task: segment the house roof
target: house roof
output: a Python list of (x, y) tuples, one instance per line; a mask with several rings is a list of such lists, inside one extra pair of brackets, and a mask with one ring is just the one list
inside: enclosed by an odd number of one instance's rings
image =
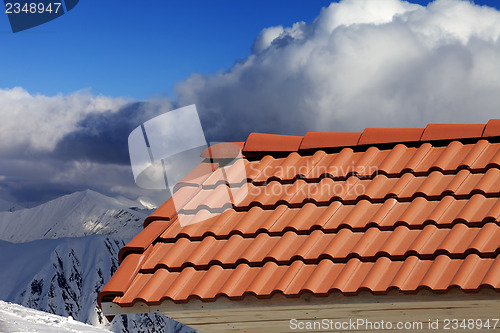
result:
[(162, 302), (185, 303), (193, 299), (212, 301), (223, 295), (237, 301), (248, 295), (267, 298), (278, 292), (292, 298), (306, 292), (320, 297), (336, 291), (346, 295), (354, 295), (364, 290), (384, 295), (394, 288), (411, 295), (424, 288), (440, 294), (456, 287), (471, 293), (483, 288), (500, 289), (500, 121), (491, 120), (486, 124), (475, 125), (431, 124), (424, 129), (367, 128), (361, 133), (325, 133), (311, 132), (302, 137), (252, 133), (244, 143), (222, 143), (209, 148), (201, 155), (206, 159), (176, 186), (175, 195), (146, 219), (144, 230), (120, 251), (120, 267), (100, 293), (97, 301), (109, 301), (126, 308), (137, 302), (156, 305)]

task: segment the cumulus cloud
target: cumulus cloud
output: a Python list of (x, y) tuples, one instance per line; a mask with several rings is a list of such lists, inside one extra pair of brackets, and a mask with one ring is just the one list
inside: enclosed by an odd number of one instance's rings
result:
[(63, 194), (90, 188), (109, 195), (125, 195), (132, 198), (142, 195), (148, 195), (152, 192), (142, 191), (135, 185), (130, 167), (127, 138), (130, 132), (142, 123), (173, 108), (168, 100), (159, 99), (141, 102), (103, 96), (96, 96), (84, 91), (66, 95), (49, 96), (33, 95), (18, 86), (12, 89), (0, 89), (0, 155), (0, 197), (7, 200), (19, 202), (28, 205), (45, 201)]
[(18, 87), (11, 89), (0, 89), (0, 150), (2, 154), (24, 150), (35, 152), (43, 152), (52, 151), (63, 136), (76, 130), (78, 124), (82, 119), (90, 114), (99, 114), (111, 110), (116, 110), (127, 102), (123, 99), (100, 96), (94, 96), (86, 92), (77, 92), (67, 96), (59, 95), (51, 97), (42, 95), (33, 95), (22, 88)]
[(313, 23), (298, 22), (291, 27), (273, 27), (264, 29), (256, 38), (250, 56), (238, 62), (228, 71), (209, 76), (193, 75), (176, 87), (180, 106), (196, 103), (210, 140), (244, 140), (251, 131), (302, 135), (308, 131), (359, 131), (367, 127), (420, 127), (430, 123), (445, 123), (456, 122), (483, 123), (498, 116), (500, 105), (500, 12), (492, 8), (479, 6), (467, 1), (453, 0), (436, 0), (425, 7), (398, 0), (344, 0), (324, 8)]

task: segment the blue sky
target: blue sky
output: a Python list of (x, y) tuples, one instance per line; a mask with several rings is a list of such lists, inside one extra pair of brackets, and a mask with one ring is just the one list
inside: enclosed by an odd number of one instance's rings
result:
[(0, 199), (31, 206), (67, 193), (90, 189), (112, 196), (123, 195), (132, 199), (152, 193), (138, 188), (133, 179), (128, 152), (128, 134), (146, 121), (177, 107), (195, 104), (208, 142), (244, 141), (251, 132), (302, 135), (309, 131), (359, 132), (368, 127), (424, 127), (430, 123), (484, 123), (499, 116), (500, 102), (500, 11), (490, 6), (499, 5), (496, 1), (477, 0), (475, 4), (464, 0), (418, 1), (419, 6), (399, 0), (345, 0), (337, 3), (321, 0), (267, 0), (159, 1), (82, 0), (68, 13), (42, 26), (12, 34), (6, 14), (0, 12), (0, 38), (3, 51), (0, 55)]
[(115, 96), (125, 96), (142, 99), (160, 94), (171, 96), (174, 84), (194, 73), (208, 74), (227, 69), (238, 59), (248, 56), (253, 40), (263, 28), (275, 25), (290, 25), (299, 20), (310, 21), (316, 17), (321, 7), (328, 5), (329, 1), (281, 0), (269, 1), (259, 0), (227, 1), (158, 1), (154, 0), (136, 1), (112, 1), (81, 0), (77, 7), (65, 15), (44, 25), (12, 35), (6, 14), (0, 17), (0, 30), (3, 49), (2, 62), (9, 66), (0, 66), (0, 87), (22, 86), (29, 91), (52, 95), (58, 92), (69, 93), (80, 89), (91, 88), (94, 93)]
[[(279, 25), (290, 26), (295, 22), (302, 21), (310, 23), (330, 1), (320, 0), (269, 0), (161, 1), (152, 0), (134, 1), (117, 1), (81, 0), (77, 7), (62, 17), (35, 28), (15, 34), (11, 33), (6, 13), (0, 16), (0, 37), (3, 51), (0, 57), (0, 88), (23, 87), (31, 93), (40, 93), (51, 96), (60, 92), (66, 94), (83, 89), (91, 89), (92, 93), (113, 96), (123, 96), (142, 99), (158, 96), (174, 97), (173, 91), (175, 84), (194, 73), (209, 74), (228, 69), (239, 59), (248, 57), (253, 40), (263, 28)], [(499, 2), (477, 0), (477, 4), (493, 6)], [(429, 1), (413, 1), (425, 5)]]

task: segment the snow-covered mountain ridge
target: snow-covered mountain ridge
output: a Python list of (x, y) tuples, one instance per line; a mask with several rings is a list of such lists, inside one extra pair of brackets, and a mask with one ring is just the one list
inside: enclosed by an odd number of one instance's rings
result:
[(53, 200), (33, 208), (0, 212), (0, 239), (12, 242), (26, 242), (38, 239), (69, 237), (79, 237), (96, 234), (112, 235), (117, 238), (130, 239), (139, 233), (142, 229), (142, 224), (145, 218), (149, 215), (150, 211), (138, 203), (125, 199), (119, 199), (111, 198), (90, 190), (76, 192)]
[(95, 235), (78, 238), (66, 238), (39, 240), (25, 243), (13, 243), (1, 242), (0, 248), (0, 299), (65, 317), (70, 316), (76, 320), (99, 327), (119, 332), (193, 332), (190, 329), (159, 314), (144, 314), (124, 316), (118, 316), (109, 324), (96, 304), (97, 295), (107, 281), (118, 267), (117, 255), (119, 250), (126, 242), (106, 235)]

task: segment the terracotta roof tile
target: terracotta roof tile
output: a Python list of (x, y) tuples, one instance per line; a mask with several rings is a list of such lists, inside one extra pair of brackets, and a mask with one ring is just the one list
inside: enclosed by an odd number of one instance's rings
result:
[(340, 147), (353, 146), (357, 145), (360, 137), (361, 133), (351, 132), (308, 132), (304, 137), (300, 146), (300, 149), (305, 150), (310, 149), (333, 148)]
[[(255, 295), (259, 297), (267, 297), (271, 294), (278, 292), (288, 296), (297, 296), (305, 291), (318, 295), (326, 295), (337, 290), (349, 295), (354, 295), (365, 289), (376, 294), (384, 294), (395, 288), (405, 293), (415, 293), (422, 288), (442, 292), (456, 286), (467, 291), (477, 290), (483, 287), (498, 288), (498, 280), (492, 277), (492, 269), (498, 267), (499, 258), (481, 258), (475, 254), (471, 254), (464, 259), (453, 259), (445, 255), (439, 255), (433, 260), (422, 260), (412, 255), (405, 261), (393, 261), (385, 257), (378, 258), (375, 262), (363, 262), (356, 258), (351, 259), (346, 263), (335, 263), (325, 258), (317, 264), (308, 264), (297, 260), (291, 265), (279, 265), (273, 262), (267, 262), (261, 267), (253, 267), (243, 263), (234, 268), (223, 268), (216, 264), (205, 270), (199, 270), (189, 267), (180, 272), (173, 272), (160, 268), (153, 274), (139, 273), (133, 286), (121, 297), (116, 297), (115, 302), (123, 306), (130, 306), (139, 301), (144, 301), (144, 295), (154, 291), (146, 303), (153, 305), (165, 300), (171, 300), (177, 303), (184, 303), (192, 299), (213, 300), (217, 297), (223, 295), (233, 299), (240, 299), (247, 295)], [(470, 273), (472, 268), (474, 273), (472, 279)]]
[(416, 141), (420, 141), (420, 139), (424, 130), (423, 128), (366, 128), (361, 135), (359, 140), (358, 145), (369, 145), (385, 143), (406, 142)]
[(424, 259), (431, 259), (442, 253), (455, 258), (464, 258), (467, 254), (476, 253), (482, 257), (493, 257), (500, 252), (500, 245), (496, 239), (500, 238), (500, 226), (492, 221), (480, 227), (470, 227), (460, 222), (449, 228), (439, 228), (430, 223), (421, 229), (410, 229), (406, 226), (401, 225), (392, 230), (381, 230), (375, 227), (369, 228), (365, 231), (355, 231), (345, 228), (336, 233), (326, 233), (319, 229), (307, 234), (298, 234), (292, 230), (279, 235), (273, 236), (262, 232), (255, 237), (245, 237), (235, 234), (225, 239), (218, 240), (212, 236), (207, 236), (200, 240), (191, 240), (183, 237), (173, 242), (162, 242), (155, 244), (151, 254), (142, 267), (142, 271), (153, 271), (161, 267), (173, 271), (179, 271), (183, 268), (189, 266), (201, 269), (217, 264), (225, 267), (234, 266), (244, 262), (256, 267), (263, 262), (290, 263), (299, 259), (305, 262), (318, 262), (322, 259), (327, 258), (335, 262), (345, 262), (354, 256), (368, 262), (383, 256), (402, 259), (412, 254)]
[(111, 278), (103, 288), (99, 294), (97, 300), (98, 304), (100, 305), (104, 297), (109, 296), (113, 297), (118, 295), (121, 296), (127, 291), (138, 274), (142, 264), (147, 256), (147, 252), (140, 254), (132, 253), (125, 257), (116, 271)]
[(251, 133), (248, 138), (244, 146), (243, 151), (246, 152), (264, 151), (271, 152), (287, 152), (296, 151), (299, 149), (302, 138), (301, 136), (297, 136), (277, 135), (273, 134)]
[[(414, 176), (410, 172), (399, 178), (388, 177), (383, 174), (367, 179), (361, 179), (353, 175), (345, 180), (334, 180), (330, 178), (323, 178), (317, 182), (309, 183), (302, 179), (298, 179), (292, 183), (283, 184), (275, 180), (263, 185), (244, 184), (244, 189), (238, 188), (232, 191), (243, 191), (247, 194), (241, 201), (232, 204), (238, 210), (248, 210), (253, 206), (260, 206), (268, 209), (283, 204), (293, 207), (301, 206), (307, 202), (313, 202), (319, 205), (326, 205), (333, 201), (352, 202), (364, 199), (377, 202), (392, 197), (407, 201), (417, 196), (422, 196), (428, 198), (452, 194), (458, 196), (464, 196), (469, 194), (482, 193), (486, 195), (494, 195), (500, 188), (500, 169), (492, 168), (484, 173), (473, 173), (465, 168), (455, 174), (444, 174), (440, 171), (433, 171), (425, 176)], [(221, 212), (231, 206), (224, 198), (224, 194), (231, 189), (227, 185), (222, 184), (212, 188), (201, 189), (183, 208), (183, 212), (194, 213), (201, 209), (206, 209), (212, 212)]]
[(489, 137), (500, 136), (500, 119), (491, 119), (486, 125), (482, 136), (485, 137)]
[(173, 195), (171, 199), (168, 200), (152, 213), (145, 221), (145, 226), (149, 225), (151, 221), (160, 220), (173, 220), (177, 214), (177, 211), (191, 200), (195, 196), (201, 191), (200, 187), (183, 186), (178, 189)]
[(420, 140), (425, 141), (438, 140), (442, 140), (473, 138), (479, 138), (482, 136), (485, 126), (484, 124), (429, 124), (425, 129)]
[(201, 157), (209, 159), (227, 159), (227, 158), (231, 159), (243, 157), (242, 156), (241, 152), (245, 143), (243, 142), (236, 142), (232, 143), (225, 142), (221, 143), (218, 143), (209, 147), (202, 152)]
[(381, 229), (393, 230), (397, 225), (404, 225), (413, 228), (422, 227), (430, 223), (448, 227), (460, 222), (465, 223), (470, 226), (479, 226), (488, 221), (500, 221), (500, 202), (497, 197), (487, 198), (481, 194), (477, 194), (468, 199), (456, 199), (451, 196), (446, 196), (439, 200), (429, 200), (423, 197), (418, 197), (408, 202), (400, 202), (392, 198), (380, 203), (372, 203), (367, 200), (361, 200), (355, 204), (343, 204), (337, 200), (326, 206), (318, 206), (313, 203), (306, 203), (303, 207), (291, 208), (283, 204), (273, 209), (264, 209), (258, 206), (254, 206), (248, 211), (242, 211), (236, 212), (229, 210), (220, 215), (201, 223), (182, 228), (176, 223), (172, 223), (159, 238), (169, 241), (184, 236), (192, 239), (197, 239), (210, 235), (216, 235), (220, 238), (227, 238), (231, 235), (236, 234), (251, 236), (262, 232), (281, 234), (288, 230), (293, 230), (301, 233), (319, 229), (330, 232), (334, 232), (342, 228), (348, 228), (354, 230), (364, 230), (371, 226), (377, 226)]
[(218, 163), (202, 162), (197, 166), (187, 175), (178, 183), (174, 187), (174, 192), (177, 192), (181, 187), (186, 186), (198, 186), (205, 182), (209, 177), (219, 170), (219, 166)]
[[(433, 170), (439, 170), (445, 172), (457, 171), (463, 168), (475, 170), (484, 170), (489, 167), (500, 166), (500, 143), (490, 143), (486, 140), (480, 140), (476, 143), (470, 144), (463, 144), (458, 141), (453, 141), (443, 147), (435, 147), (430, 143), (425, 143), (418, 147), (408, 147), (403, 144), (396, 145), (393, 149), (381, 150), (375, 147), (370, 147), (365, 151), (355, 152), (350, 148), (344, 148), (338, 153), (328, 154), (320, 150), (311, 155), (303, 155), (293, 152), (285, 157), (276, 158), (271, 156), (265, 156), (262, 160), (250, 161), (243, 159), (238, 160), (224, 169), (226, 174), (235, 175), (229, 178), (231, 185), (238, 185), (248, 180), (255, 184), (265, 183), (274, 180), (289, 182), (297, 178), (302, 178), (310, 181), (325, 177), (336, 179), (345, 179), (354, 172), (364, 178), (380, 174), (395, 176), (408, 172), (413, 172), (419, 174), (426, 174)], [(202, 183), (203, 187), (208, 188), (227, 181), (221, 177), (223, 173), (216, 171)], [(243, 167), (246, 172), (241, 172)], [(194, 181), (192, 185), (198, 185)]]
[(425, 288), (439, 293), (457, 287), (467, 291), (477, 291), (481, 288), (500, 289), (500, 164), (499, 121), (493, 120), (486, 125), (429, 125), (424, 129), (367, 129), (362, 133), (307, 133), (304, 138), (265, 134), (251, 134), (243, 147), (242, 155), (235, 154), (242, 146), (217, 145), (204, 152), (205, 161), (176, 186), (174, 196), (152, 214), (145, 222), (146, 228), (120, 251), (121, 266), (99, 295), (99, 303), (104, 299), (125, 307), (141, 301), (151, 305), (167, 301), (182, 303), (194, 298), (209, 302), (223, 294), (235, 300), (250, 295), (266, 298), (277, 292), (292, 297), (307, 292), (320, 296), (336, 291), (348, 295), (357, 295), (361, 290), (383, 295), (394, 288), (410, 294)]
[(142, 231), (122, 248), (118, 256), (120, 263), (125, 256), (130, 253), (142, 253), (170, 226), (171, 222), (163, 221), (154, 221), (146, 228)]

